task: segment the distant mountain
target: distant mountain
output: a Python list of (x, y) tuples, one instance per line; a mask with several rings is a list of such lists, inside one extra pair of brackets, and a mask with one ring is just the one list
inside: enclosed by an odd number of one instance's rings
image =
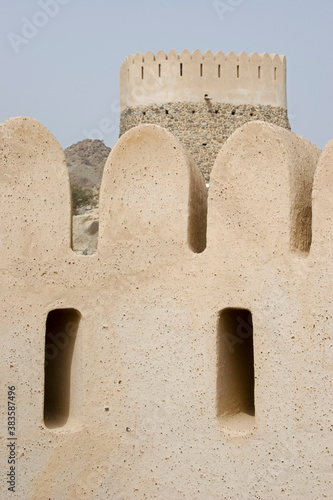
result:
[(85, 139), (74, 144), (64, 150), (68, 166), (71, 185), (77, 185), (83, 188), (95, 189), (99, 190), (104, 167), (106, 161), (111, 149), (105, 145), (102, 141), (98, 140)]
[[(90, 254), (96, 252), (98, 233), (98, 194), (105, 163), (111, 150), (102, 141), (98, 140), (85, 139), (65, 149), (65, 155), (68, 167), (71, 186), (74, 212), (73, 225), (73, 250), (80, 254)], [(84, 195), (88, 192), (89, 201), (79, 201), (80, 193)]]

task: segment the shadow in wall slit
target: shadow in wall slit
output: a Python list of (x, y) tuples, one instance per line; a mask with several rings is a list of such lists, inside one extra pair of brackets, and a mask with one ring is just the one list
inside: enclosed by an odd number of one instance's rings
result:
[(46, 427), (51, 428), (61, 427), (66, 424), (70, 413), (71, 385), (71, 368), (76, 337), (81, 316), (77, 310), (73, 309), (57, 309), (49, 312), (46, 322), (45, 349), (45, 374), (44, 397), (44, 422)]
[(254, 416), (255, 412), (254, 397), (254, 365), (252, 313), (247, 309), (227, 308), (219, 312), (217, 330), (218, 369), (217, 378), (217, 412), (218, 416), (224, 416), (228, 417), (242, 413), (249, 415)]

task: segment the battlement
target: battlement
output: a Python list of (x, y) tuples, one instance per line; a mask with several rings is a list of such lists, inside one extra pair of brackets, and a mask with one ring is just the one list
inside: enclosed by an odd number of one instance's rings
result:
[[(0, 465), (9, 478), (15, 468), (9, 468), (8, 455), (18, 460), (16, 498), (88, 499), (92, 498), (133, 499), (176, 499), (239, 498), (280, 499), (329, 498), (332, 487), (332, 456), (333, 310), (332, 214), (333, 210), (333, 140), (322, 151), (305, 139), (285, 129), (260, 121), (244, 124), (223, 145), (213, 166), (209, 195), (200, 174), (180, 142), (168, 131), (156, 125), (141, 125), (124, 134), (111, 151), (104, 170), (100, 194), (100, 228), (96, 255), (77, 255), (71, 248), (71, 207), (69, 177), (62, 148), (49, 131), (34, 119), (14, 118), (0, 125), (0, 176), (3, 190), (0, 199), (0, 299), (1, 305), (0, 372), (2, 387), (2, 422), (8, 423), (0, 437)], [(1, 481), (0, 498), (8, 498), (8, 482)]]
[(257, 53), (246, 54), (244, 51), (237, 55), (233, 51), (226, 54), (219, 50), (215, 55), (209, 50), (203, 53), (196, 49), (192, 54), (186, 49), (179, 54), (173, 49), (167, 54), (159, 50), (155, 56), (151, 51), (128, 56), (122, 64), (120, 72), (120, 94), (121, 112), (127, 107), (141, 106), (174, 102), (186, 102), (203, 103), (209, 99), (213, 102), (235, 104), (266, 105), (287, 108), (286, 91), (286, 58), (277, 54)]

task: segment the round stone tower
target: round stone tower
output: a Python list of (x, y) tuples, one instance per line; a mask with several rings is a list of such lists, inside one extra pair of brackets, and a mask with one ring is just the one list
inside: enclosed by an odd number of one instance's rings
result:
[(290, 129), (287, 113), (286, 86), (286, 60), (284, 56), (252, 53), (248, 55), (243, 52), (237, 56), (232, 52), (225, 55), (221, 50), (214, 55), (209, 50), (203, 54), (198, 50), (192, 53), (184, 49), (179, 55), (172, 49), (167, 56), (162, 50), (155, 55), (151, 52), (129, 55), (120, 68), (120, 99), (121, 109), (120, 136), (132, 127), (142, 123), (154, 123), (169, 129), (189, 149), (207, 181), (216, 156), (221, 146), (238, 127), (251, 120), (264, 120), (286, 128)]

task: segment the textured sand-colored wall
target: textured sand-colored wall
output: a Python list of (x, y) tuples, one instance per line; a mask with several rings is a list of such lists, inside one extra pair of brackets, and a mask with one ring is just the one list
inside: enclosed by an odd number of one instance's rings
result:
[[(6, 426), (1, 433), (1, 498), (123, 499), (308, 498), (328, 498), (332, 488), (332, 379), (333, 375), (331, 234), (329, 193), (332, 182), (332, 143), (322, 153), (306, 140), (284, 129), (259, 121), (241, 127), (225, 143), (215, 162), (207, 203), (205, 183), (177, 139), (158, 126), (143, 125), (124, 134), (111, 153), (105, 169), (100, 198), (100, 234), (97, 254), (80, 257), (70, 249), (70, 208), (69, 183), (60, 146), (45, 128), (33, 120), (18, 118), (1, 125), (2, 222), (1, 227), (1, 399), (6, 404), (8, 386), (16, 387), (16, 493), (8, 493), (5, 481), (8, 454)], [(65, 424), (59, 417), (44, 422), (44, 377), (46, 317), (51, 310), (71, 308), (80, 312), (70, 374), (69, 417)], [(251, 312), (253, 324), (254, 415), (244, 410), (240, 354), (247, 357), (250, 325), (241, 311), (232, 325), (230, 308)], [(59, 332), (53, 324), (55, 342), (46, 363), (61, 363), (75, 335), (74, 329), (59, 322)], [(2, 405), (2, 422), (5, 427), (8, 407)]]
[(219, 50), (214, 56), (209, 50), (203, 54), (197, 49), (191, 54), (186, 48), (178, 55), (174, 49), (167, 54), (160, 50), (156, 55), (149, 51), (145, 54), (139, 53), (127, 57), (121, 66), (120, 75), (120, 104), (122, 112), (127, 106), (141, 106), (171, 102), (202, 102), (206, 94), (216, 102), (231, 103), (236, 105), (245, 104), (255, 105), (260, 104), (286, 108), (286, 61), (285, 56), (265, 53), (261, 54), (252, 53), (248, 55), (244, 51), (237, 56), (233, 51), (226, 54)]

